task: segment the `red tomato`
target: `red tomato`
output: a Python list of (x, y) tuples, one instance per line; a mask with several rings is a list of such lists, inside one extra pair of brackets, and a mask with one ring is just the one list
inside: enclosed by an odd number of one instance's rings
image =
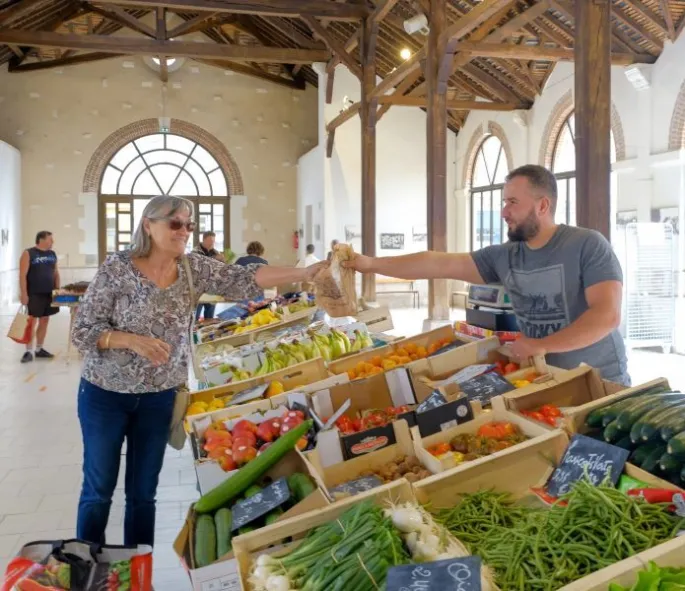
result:
[(228, 448), (221, 446), (220, 447), (216, 447), (209, 451), (207, 457), (211, 459), (219, 459), (222, 457), (227, 455)]
[(394, 409), (395, 415), (398, 415), (406, 413), (410, 411), (410, 410), (409, 406), (405, 405), (404, 405), (397, 407)]
[(241, 420), (232, 428), (232, 433), (235, 435), (244, 431), (249, 432), (256, 434), (257, 429), (257, 425), (256, 425), (250, 421), (246, 420)]
[(363, 427), (361, 419), (357, 419), (359, 418), (353, 420), (353, 431), (355, 432), (359, 432), (363, 430), (362, 427)]
[(257, 437), (264, 442), (272, 442), (275, 437), (273, 432), (271, 428), (270, 421), (265, 421), (258, 426), (257, 433)]
[(562, 416), (561, 410), (557, 406), (550, 404), (544, 404), (539, 410), (542, 414), (548, 417), (558, 417)]
[(235, 470), (238, 467), (233, 459), (232, 455), (225, 455), (218, 459), (218, 462), (223, 471), (228, 472)]
[(296, 416), (288, 416), (283, 420), (280, 431), (280, 435), (284, 435), (286, 433), (299, 425), (304, 421), (304, 419)]
[(546, 418), (542, 413), (537, 411), (534, 411), (530, 413), (529, 417), (537, 421), (542, 422), (546, 422)]
[(233, 443), (234, 450), (236, 446), (241, 445), (252, 447), (256, 446), (257, 438), (254, 434), (250, 433), (246, 433), (238, 436), (234, 438)]
[(307, 447), (309, 442), (307, 437), (305, 436), (301, 438), (297, 442), (296, 446), (300, 451), (304, 451)]
[(520, 368), (518, 364), (511, 362), (509, 363), (508, 363), (504, 366), (503, 371), (505, 375), (519, 370)]

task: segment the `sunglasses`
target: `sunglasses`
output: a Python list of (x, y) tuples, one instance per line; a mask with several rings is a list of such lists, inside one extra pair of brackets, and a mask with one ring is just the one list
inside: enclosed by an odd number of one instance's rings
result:
[(165, 221), (170, 229), (173, 231), (177, 231), (184, 227), (185, 227), (188, 232), (191, 233), (196, 229), (196, 223), (192, 221), (184, 222), (180, 220), (176, 219), (158, 218), (153, 221)]

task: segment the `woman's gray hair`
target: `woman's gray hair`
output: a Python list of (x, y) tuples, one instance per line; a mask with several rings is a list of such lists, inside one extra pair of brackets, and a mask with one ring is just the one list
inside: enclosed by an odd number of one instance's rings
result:
[(144, 219), (161, 220), (171, 218), (179, 211), (184, 210), (188, 212), (191, 219), (194, 217), (194, 207), (192, 201), (178, 197), (164, 195), (154, 197), (149, 201), (144, 210), (140, 221), (133, 235), (130, 249), (133, 257), (145, 257), (149, 255), (152, 246), (152, 242), (144, 227)]

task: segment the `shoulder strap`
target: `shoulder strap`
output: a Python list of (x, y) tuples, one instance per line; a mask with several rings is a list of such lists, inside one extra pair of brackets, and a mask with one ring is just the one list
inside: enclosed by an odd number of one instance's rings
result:
[(193, 331), (195, 323), (195, 308), (197, 305), (197, 298), (191, 270), (188, 257), (184, 254), (182, 257), (182, 262), (187, 279), (190, 293), (190, 315), (189, 340), (189, 353), (195, 376), (199, 382), (206, 382), (206, 378), (203, 370), (198, 362), (196, 354), (196, 348), (193, 339)]
[(189, 288), (190, 292), (190, 306), (191, 314), (194, 310), (196, 305), (196, 293), (193, 280), (192, 273), (190, 267), (189, 260), (186, 254), (182, 256), (182, 261), (188, 283)]

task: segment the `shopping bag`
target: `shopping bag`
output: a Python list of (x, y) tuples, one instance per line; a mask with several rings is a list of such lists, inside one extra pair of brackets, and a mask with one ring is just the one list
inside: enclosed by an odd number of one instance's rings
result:
[(32, 339), (33, 318), (29, 316), (26, 306), (21, 306), (18, 311), (8, 331), (8, 337), (18, 343), (26, 345), (30, 343)]
[(103, 546), (74, 539), (54, 541), (37, 541), (23, 546), (19, 553), (7, 566), (1, 591), (152, 591), (152, 547), (143, 545), (136, 547), (112, 546)]
[(313, 278), (316, 304), (327, 313), (330, 317), (335, 318), (350, 316), (354, 316), (358, 313), (355, 277), (355, 271), (342, 266), (343, 262), (351, 260), (354, 256), (352, 246), (344, 244), (339, 244), (334, 247), (330, 265), (316, 274)]

